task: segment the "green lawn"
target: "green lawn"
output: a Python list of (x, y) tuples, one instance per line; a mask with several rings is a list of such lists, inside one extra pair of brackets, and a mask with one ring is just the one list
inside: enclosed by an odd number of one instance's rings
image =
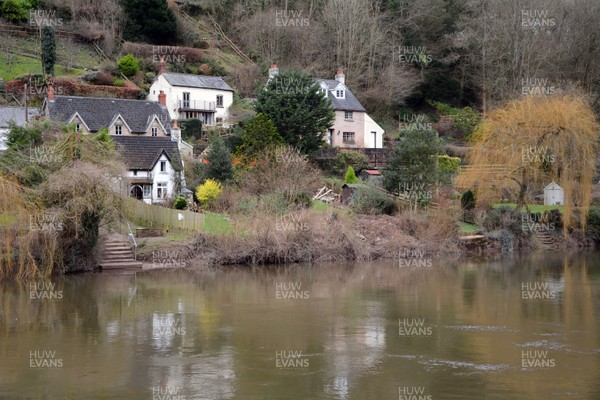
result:
[[(40, 61), (20, 56), (11, 56), (12, 64), (8, 65), (8, 55), (0, 52), (0, 78), (6, 80), (10, 80), (23, 75), (32, 74), (41, 74), (42, 70)], [(79, 69), (72, 68), (69, 72), (62, 65), (55, 65), (55, 76), (78, 76), (84, 73), (84, 71)]]
[(228, 216), (222, 214), (210, 213), (204, 212), (204, 231), (209, 234), (217, 235), (230, 233), (232, 231), (232, 227)]
[[(529, 208), (530, 212), (535, 213), (549, 211), (555, 209), (559, 210), (562, 214), (564, 207), (565, 206), (557, 206), (535, 205), (529, 205)], [(495, 204), (494, 203), (493, 208), (498, 208), (502, 206), (508, 206), (512, 208), (513, 210), (516, 206), (517, 205), (514, 203), (502, 203), (500, 204)], [(521, 210), (525, 211), (525, 207)]]
[(318, 212), (328, 212), (329, 210), (329, 205), (323, 201), (315, 200), (312, 202), (312, 209)]
[(471, 224), (460, 221), (458, 222), (459, 226), (459, 229), (461, 233), (465, 233), (472, 234), (477, 232), (479, 228), (477, 225)]

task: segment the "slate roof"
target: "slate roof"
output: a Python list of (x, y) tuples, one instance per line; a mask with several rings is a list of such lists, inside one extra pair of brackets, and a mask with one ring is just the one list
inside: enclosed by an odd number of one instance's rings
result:
[(366, 110), (360, 103), (353, 94), (346, 86), (345, 98), (341, 99), (335, 97), (334, 93), (330, 92), (333, 90), (341, 83), (335, 80), (316, 79), (317, 83), (325, 83), (328, 88), (328, 97), (332, 102), (333, 110), (348, 111), (366, 112)]
[[(26, 123), (25, 118), (25, 107), (18, 107), (6, 106), (4, 107), (0, 107), (0, 128), (8, 128), (10, 121), (14, 122), (18, 126), (22, 126)], [(28, 108), (28, 113), (30, 122), (34, 117), (39, 115), (38, 109)]]
[(117, 148), (121, 154), (124, 162), (130, 170), (142, 170), (147, 171), (153, 169), (162, 153), (165, 152), (175, 170), (180, 171), (182, 170), (181, 158), (176, 141), (172, 141), (170, 137), (151, 137), (129, 136), (116, 136), (110, 136), (116, 144)]
[(213, 89), (228, 91), (234, 91), (221, 77), (196, 75), (167, 72), (161, 75), (173, 86), (198, 88)]
[[(49, 103), (49, 117), (66, 122), (77, 112), (92, 132), (95, 132), (104, 127), (108, 127), (116, 115), (120, 114), (131, 129), (133, 133), (145, 133), (148, 126), (149, 118), (155, 113), (169, 134), (170, 134), (170, 118), (167, 109), (162, 107), (160, 103), (144, 100), (134, 100), (110, 98), (85, 97), (73, 96), (55, 96), (55, 100)], [(169, 122), (165, 126), (165, 121)]]

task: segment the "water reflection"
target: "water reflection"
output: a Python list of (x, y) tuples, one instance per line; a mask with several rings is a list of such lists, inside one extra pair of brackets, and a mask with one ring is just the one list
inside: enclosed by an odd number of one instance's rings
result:
[[(0, 398), (20, 399), (57, 398), (138, 399), (166, 398), (207, 399), (397, 399), (400, 393), (425, 393), (435, 399), (516, 399), (600, 399), (598, 364), (600, 360), (600, 255), (556, 256), (546, 255), (492, 260), (434, 260), (431, 269), (403, 268), (393, 261), (350, 265), (296, 266), (281, 268), (229, 268), (200, 273), (183, 270), (114, 275), (106, 274), (71, 276), (43, 282), (2, 283), (0, 293)], [(419, 329), (402, 335), (401, 321), (415, 321)], [(39, 365), (63, 365), (58, 368), (31, 368), (31, 357)]]

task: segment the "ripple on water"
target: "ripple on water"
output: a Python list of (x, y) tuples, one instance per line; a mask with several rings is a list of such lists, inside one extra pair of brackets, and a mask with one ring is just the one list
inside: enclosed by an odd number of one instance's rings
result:
[(442, 366), (447, 366), (456, 369), (461, 368), (470, 370), (471, 373), (488, 372), (497, 372), (511, 367), (507, 364), (482, 364), (470, 362), (458, 361), (447, 360), (439, 359), (423, 359), (418, 362), (422, 364), (427, 368)]
[(491, 332), (514, 333), (519, 331), (508, 327), (504, 326), (487, 326), (461, 325), (445, 325), (444, 328), (457, 330), (469, 332)]

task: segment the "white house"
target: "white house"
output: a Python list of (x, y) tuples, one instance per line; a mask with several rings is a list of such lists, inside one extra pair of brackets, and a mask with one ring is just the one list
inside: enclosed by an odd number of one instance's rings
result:
[[(383, 136), (385, 132), (366, 112), (366, 110), (346, 85), (344, 71), (338, 71), (334, 80), (316, 79), (322, 90), (325, 97), (331, 100), (333, 109), (335, 113), (335, 118), (333, 124), (328, 130), (325, 140), (333, 147), (356, 148), (383, 148)], [(274, 79), (279, 73), (279, 69), (277, 65), (273, 65), (269, 71), (269, 79)]]
[(150, 88), (147, 100), (156, 101), (166, 107), (172, 120), (198, 119), (208, 126), (226, 126), (230, 115), (229, 110), (233, 102), (233, 89), (220, 77), (186, 74), (167, 72), (165, 63), (161, 62), (160, 72)]
[(564, 205), (564, 192), (563, 188), (553, 181), (549, 185), (544, 188), (544, 205), (548, 205), (552, 206), (557, 205)]
[(167, 110), (155, 101), (69, 96), (55, 96), (50, 89), (44, 105), (46, 116), (56, 120), (75, 124), (77, 130), (83, 134), (97, 133), (101, 128), (108, 128), (111, 138), (115, 142), (124, 162), (128, 168), (127, 179), (129, 183), (129, 195), (147, 203), (160, 203), (179, 194), (185, 184), (181, 154), (190, 146), (181, 140), (180, 131), (176, 123), (172, 124)]
[(38, 109), (27, 108), (27, 118), (26, 115), (26, 107), (0, 106), (0, 151), (7, 150), (6, 139), (6, 135), (9, 131), (9, 126), (12, 122), (17, 126), (24, 126), (27, 122), (32, 120), (39, 115)]

